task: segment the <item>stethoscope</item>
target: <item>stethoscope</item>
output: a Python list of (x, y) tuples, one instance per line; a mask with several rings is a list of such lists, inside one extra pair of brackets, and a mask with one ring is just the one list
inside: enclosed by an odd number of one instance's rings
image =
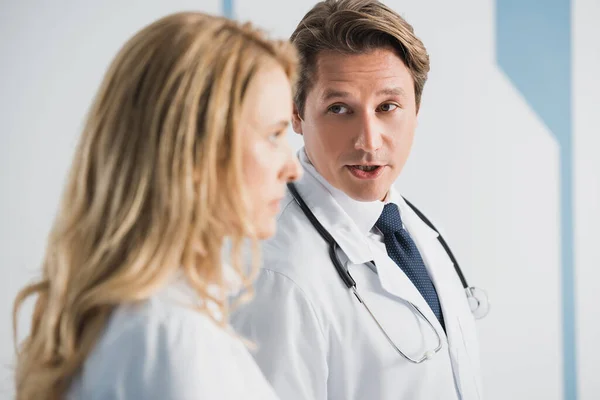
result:
[[(425, 315), (411, 301), (406, 301), (415, 312), (419, 316), (427, 323), (437, 336), (438, 345), (433, 349), (427, 350), (420, 358), (414, 358), (407, 355), (398, 348), (374, 315), (368, 306), (359, 294), (354, 280), (347, 269), (343, 265), (337, 254), (339, 245), (331, 235), (323, 226), (312, 212), (299, 193), (293, 183), (288, 183), (287, 186), (296, 202), (314, 227), (329, 245), (329, 252), (330, 258), (344, 284), (351, 290), (357, 299), (363, 306), (385, 336), (387, 340), (401, 356), (412, 363), (419, 364), (426, 360), (431, 359), (435, 354), (441, 350), (443, 342), (439, 333)], [(448, 245), (442, 236), (428, 219), (413, 205), (405, 199), (410, 208), (433, 230), (438, 234), (439, 241), (445, 250), (451, 260), (464, 288), (471, 311), (476, 319), (480, 319), (484, 317), (488, 314), (490, 305), (486, 292), (481, 289), (469, 286), (460, 267)], [(368, 264), (375, 268), (374, 261), (369, 261)]]

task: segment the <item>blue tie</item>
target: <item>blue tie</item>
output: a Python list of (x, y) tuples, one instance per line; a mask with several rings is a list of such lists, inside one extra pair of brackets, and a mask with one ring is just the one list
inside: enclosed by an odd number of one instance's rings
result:
[(404, 272), (419, 291), (430, 307), (443, 327), (444, 327), (444, 321), (438, 296), (435, 288), (429, 276), (421, 256), (416, 245), (410, 236), (408, 232), (404, 229), (398, 208), (395, 204), (389, 203), (384, 206), (383, 211), (375, 226), (383, 233), (386, 249), (389, 256)]

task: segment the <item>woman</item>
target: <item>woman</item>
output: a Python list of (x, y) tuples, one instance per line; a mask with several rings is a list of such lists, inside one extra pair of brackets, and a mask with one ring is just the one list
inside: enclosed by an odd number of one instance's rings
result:
[[(248, 275), (240, 260), (241, 244), (248, 237), (255, 243), (274, 234), (276, 214), (287, 182), (297, 178), (301, 171), (284, 138), (292, 110), (291, 84), (295, 69), (295, 53), (288, 43), (267, 40), (250, 26), (198, 13), (182, 13), (166, 17), (141, 30), (122, 49), (108, 71), (87, 120), (71, 171), (61, 207), (49, 238), (40, 281), (21, 290), (15, 302), (15, 328), (18, 309), (28, 296), (37, 296), (30, 330), (17, 355), (16, 383), (17, 399), (274, 399), (274, 395), (239, 339), (229, 332), (227, 298), (232, 289), (249, 289), (255, 264)], [(226, 238), (232, 245), (230, 268), (223, 268), (222, 251)]]

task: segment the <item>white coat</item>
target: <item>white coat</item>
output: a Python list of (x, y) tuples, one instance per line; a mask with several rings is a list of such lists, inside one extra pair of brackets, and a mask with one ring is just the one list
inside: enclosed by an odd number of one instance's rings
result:
[[(245, 399), (262, 400), (277, 400), (276, 395), (262, 374), (244, 345), (232, 332), (227, 332), (206, 315), (190, 308), (202, 302), (182, 279), (176, 279), (149, 299), (139, 304), (119, 306), (110, 317), (108, 324), (71, 385), (67, 396), (68, 400), (127, 400), (132, 399), (159, 400), (204, 400), (208, 399), (231, 400)], [(213, 315), (219, 318), (218, 312), (213, 307)]]
[[(417, 366), (402, 358), (389, 343), (367, 312), (341, 280), (329, 257), (329, 246), (317, 232), (289, 193), (283, 201), (276, 236), (267, 242), (263, 250), (264, 266), (257, 281), (255, 297), (251, 302), (233, 314), (232, 323), (235, 329), (258, 345), (255, 359), (281, 399), (290, 400), (378, 400), (455, 399), (470, 400), (481, 399), (481, 391), (478, 346), (474, 322), (463, 288), (450, 260), (437, 238), (437, 233), (428, 227), (399, 196), (395, 194), (405, 227), (417, 245), (438, 293), (444, 316), (446, 333), (414, 285), (382, 248), (373, 245), (350, 218), (304, 159), (305, 175), (295, 186), (311, 210), (340, 246), (340, 258), (356, 282), (358, 291), (398, 347), (410, 356), (419, 357), (427, 350), (435, 348), (438, 339), (428, 324), (416, 315), (406, 302), (411, 302), (422, 311), (443, 339), (443, 348), (431, 359)], [(374, 271), (366, 263), (372, 259), (376, 266)]]

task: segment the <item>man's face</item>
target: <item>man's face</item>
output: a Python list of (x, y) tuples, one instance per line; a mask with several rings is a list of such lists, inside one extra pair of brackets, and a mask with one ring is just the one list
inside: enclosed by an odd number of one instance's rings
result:
[(386, 48), (379, 48), (363, 54), (351, 55), (323, 51), (317, 57), (314, 85), (308, 93), (306, 98), (303, 118), (295, 113), (293, 119), (294, 130), (303, 136), (308, 157), (320, 174), (332, 185), (357, 201), (370, 201), (383, 200), (405, 164), (412, 145), (417, 119), (413, 79), (406, 66), (393, 50)]

